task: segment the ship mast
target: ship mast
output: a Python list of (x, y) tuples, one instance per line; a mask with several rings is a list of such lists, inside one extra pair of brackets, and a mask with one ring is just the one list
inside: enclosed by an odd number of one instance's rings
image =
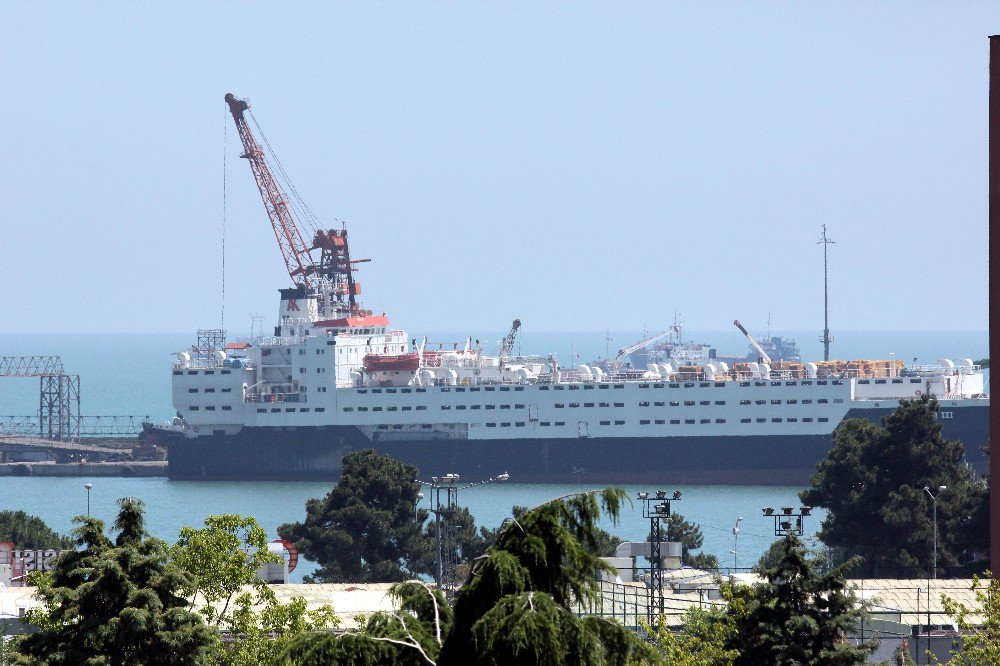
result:
[(827, 237), (825, 223), (822, 227), (822, 235), (821, 239), (817, 244), (823, 244), (824, 264), (824, 330), (822, 338), (820, 340), (824, 346), (824, 361), (829, 361), (829, 353), (830, 343), (834, 340), (830, 335), (828, 313), (828, 272), (827, 255), (828, 245), (836, 243)]

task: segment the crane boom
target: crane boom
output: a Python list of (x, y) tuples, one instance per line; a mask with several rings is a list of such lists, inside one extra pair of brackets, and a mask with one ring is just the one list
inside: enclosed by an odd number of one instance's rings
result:
[(620, 365), (622, 358), (630, 354), (671, 334), (671, 330), (668, 330), (655, 335), (642, 341), (619, 350), (615, 359), (614, 360), (614, 365), (616, 366)]
[(298, 226), (291, 215), (288, 199), (276, 180), (267, 164), (264, 153), (255, 139), (244, 117), (244, 112), (249, 109), (249, 103), (229, 93), (224, 96), (235, 122), (244, 150), (242, 157), (248, 160), (289, 274), (293, 282), (301, 286), (315, 287), (313, 276), (316, 272), (315, 262), (310, 254), (312, 248), (307, 245)]
[(517, 333), (521, 325), (521, 321), (519, 319), (515, 319), (512, 324), (511, 328), (503, 340), (502, 343), (499, 359), (499, 364), (501, 368), (505, 366), (509, 359)]
[(746, 336), (750, 343), (760, 356), (761, 360), (768, 365), (772, 365), (772, 360), (769, 356), (759, 344), (748, 332), (739, 320), (734, 320), (734, 325)]

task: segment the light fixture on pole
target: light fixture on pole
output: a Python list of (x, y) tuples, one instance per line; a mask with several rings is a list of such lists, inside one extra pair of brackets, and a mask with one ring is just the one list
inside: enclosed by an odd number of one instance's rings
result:
[(735, 574), (738, 568), (738, 537), (740, 533), (740, 524), (744, 517), (738, 517), (732, 531), (734, 536), (734, 548), (732, 552), (734, 556), (734, 564), (733, 568)]
[(417, 496), (417, 500), (415, 504), (414, 511), (414, 516), (416, 522), (418, 519), (418, 512), (419, 502), (424, 499), (425, 496), (422, 492), (418, 492)]
[(924, 487), (925, 492), (931, 497), (933, 506), (933, 578), (937, 579), (937, 566), (938, 558), (937, 554), (938, 542), (937, 519), (937, 501), (943, 491), (947, 491), (947, 486), (941, 484), (938, 488), (938, 495), (936, 496), (932, 493), (929, 487)]
[(87, 516), (90, 517), (90, 497), (92, 488), (92, 484), (88, 482), (84, 486), (87, 492)]
[(781, 507), (779, 511), (772, 507), (764, 507), (762, 510), (763, 517), (772, 517), (774, 521), (774, 532), (775, 536), (788, 536), (794, 534), (798, 536), (802, 536), (804, 532), (804, 517), (811, 515), (812, 506), (800, 506), (797, 511), (794, 507), (789, 506)]
[(647, 604), (648, 621), (651, 625), (656, 618), (664, 614), (664, 599), (663, 594), (661, 544), (663, 540), (663, 524), (668, 523), (671, 513), (670, 502), (680, 500), (682, 496), (682, 491), (675, 491), (668, 497), (667, 491), (659, 490), (652, 496), (647, 492), (637, 492), (637, 497), (642, 503), (643, 517), (650, 520), (650, 552), (649, 557), (651, 564), (650, 569), (649, 600)]
[[(463, 486), (459, 486), (460, 475), (452, 473), (439, 477), (431, 477), (431, 482), (416, 480), (419, 484), (430, 487), (431, 511), (435, 516), (436, 544), (435, 578), (437, 589), (442, 590), (448, 599), (452, 598), (457, 587), (456, 574), (458, 563), (457, 545), (453, 528), (453, 519), (458, 510), (458, 490), (509, 480), (509, 474), (504, 473), (488, 479)], [(423, 494), (419, 492), (418, 497), (422, 498)]]

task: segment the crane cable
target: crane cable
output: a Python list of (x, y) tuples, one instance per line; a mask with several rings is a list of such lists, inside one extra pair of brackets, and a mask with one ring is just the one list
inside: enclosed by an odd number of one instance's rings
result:
[(289, 202), (299, 217), (300, 221), (305, 223), (314, 236), (318, 228), (318, 219), (302, 198), (284, 168), (281, 162), (252, 112), (248, 108), (248, 113), (265, 145), (269, 156), (277, 168), (280, 177), (287, 190), (293, 195), (294, 201)]

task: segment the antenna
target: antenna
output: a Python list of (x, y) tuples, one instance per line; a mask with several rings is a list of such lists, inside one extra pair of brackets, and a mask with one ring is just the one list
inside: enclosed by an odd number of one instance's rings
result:
[(821, 240), (816, 243), (823, 245), (824, 263), (824, 327), (823, 336), (820, 340), (824, 345), (824, 361), (829, 361), (829, 351), (830, 343), (834, 340), (830, 335), (828, 313), (828, 270), (827, 255), (828, 245), (836, 243), (827, 237), (825, 224), (823, 224)]
[(223, 181), (222, 223), (221, 264), (221, 311), (220, 328), (225, 329), (225, 260), (226, 256), (225, 247), (226, 234), (227, 196), (227, 182), (226, 178), (227, 166), (226, 154), (228, 150), (227, 144), (228, 140), (228, 120), (226, 116), (226, 109), (224, 111)]

